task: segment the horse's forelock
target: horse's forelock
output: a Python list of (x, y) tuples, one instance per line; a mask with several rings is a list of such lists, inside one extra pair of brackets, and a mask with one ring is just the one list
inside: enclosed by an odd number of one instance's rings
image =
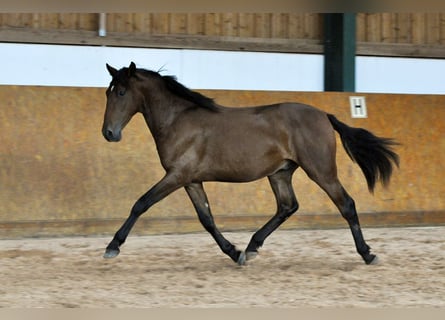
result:
[(128, 70), (128, 68), (126, 67), (119, 70), (118, 71), (114, 76), (112, 80), (111, 84), (114, 85), (120, 84), (124, 86), (127, 86), (129, 81)]

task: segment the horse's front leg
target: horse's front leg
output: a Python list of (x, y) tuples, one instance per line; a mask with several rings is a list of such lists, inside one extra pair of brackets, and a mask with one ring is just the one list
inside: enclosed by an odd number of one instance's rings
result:
[(226, 239), (220, 232), (216, 226), (212, 215), (206, 194), (203, 188), (202, 183), (193, 183), (186, 186), (185, 189), (191, 200), (195, 208), (198, 215), (200, 221), (204, 228), (210, 233), (217, 243), (221, 250), (231, 258), (234, 262), (238, 262), (242, 251), (236, 249), (234, 245)]
[(139, 217), (141, 215), (148, 210), (151, 206), (164, 198), (177, 189), (182, 186), (175, 176), (176, 175), (168, 174), (156, 184), (147, 192), (143, 196), (138, 199), (132, 208), (129, 216), (122, 226), (116, 233), (114, 237), (107, 247), (103, 258), (115, 258), (120, 252), (120, 247), (125, 241), (129, 233)]

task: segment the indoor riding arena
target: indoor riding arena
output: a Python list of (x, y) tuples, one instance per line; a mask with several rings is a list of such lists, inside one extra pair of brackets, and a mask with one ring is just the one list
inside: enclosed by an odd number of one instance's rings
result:
[[(2, 14), (0, 18), (0, 53), (7, 72), (2, 72), (0, 90), (0, 121), (2, 132), (0, 147), (0, 307), (90, 308), (95, 307), (212, 307), (371, 307), (445, 307), (445, 189), (444, 185), (445, 123), (445, 13), (329, 14), (202, 13), (134, 14)], [(154, 205), (138, 220), (117, 257), (110, 259), (103, 258), (106, 247), (127, 217), (136, 200), (165, 175), (155, 143), (142, 115), (135, 115), (125, 128), (120, 143), (108, 143), (101, 133), (107, 99), (105, 92), (111, 78), (105, 66), (108, 62), (116, 68), (128, 67), (132, 60), (139, 67), (158, 71), (165, 62), (166, 74), (177, 74), (179, 82), (222, 105), (237, 108), (288, 102), (308, 104), (331, 114), (349, 126), (367, 129), (379, 137), (394, 138), (399, 144), (393, 147), (400, 159), (400, 167), (395, 167), (388, 186), (377, 185), (371, 194), (362, 171), (349, 157), (336, 133), (338, 178), (355, 202), (364, 238), (378, 257), (377, 263), (366, 265), (357, 253), (348, 224), (325, 192), (300, 169), (294, 173), (292, 183), (300, 208), (266, 239), (256, 258), (240, 266), (226, 256), (201, 224), (183, 187)], [(217, 227), (239, 250), (244, 250), (255, 232), (275, 214), (277, 205), (267, 177), (249, 183), (203, 182)], [(353, 32), (353, 37), (332, 36), (334, 43), (353, 43), (355, 64), (342, 55), (347, 70), (356, 72), (353, 81), (343, 74), (341, 79), (329, 78), (322, 65), (332, 63), (323, 40), (330, 28), (343, 30), (343, 35)], [(372, 70), (380, 73), (376, 85), (389, 80), (388, 89), (366, 89), (365, 63), (383, 63), (388, 58), (391, 66), (407, 62), (412, 69), (424, 61), (434, 63), (430, 78), (402, 69), (400, 79), (383, 68)], [(230, 62), (245, 61), (234, 54), (242, 54), (265, 70), (254, 74), (249, 87), (236, 84), (255, 67), (230, 66)], [(299, 65), (301, 59), (319, 59), (319, 78), (310, 81), (310, 71)], [(70, 60), (58, 55), (46, 61), (43, 57), (60, 48), (68, 51), (91, 50)], [(286, 70), (266, 66), (270, 54), (277, 65), (295, 56), (296, 62)], [(413, 90), (436, 78), (435, 72), (440, 75), (441, 83), (436, 91)], [(302, 72), (294, 74), (296, 88), (280, 82), (292, 68)], [(231, 73), (226, 79), (208, 71), (207, 67)], [(65, 83), (76, 77), (96, 83)], [(218, 65), (205, 54), (221, 55)], [(160, 65), (143, 60), (146, 54)], [(29, 59), (13, 60), (20, 55), (29, 55)], [(261, 76), (263, 72), (281, 76)], [(357, 108), (364, 112), (356, 117)]]

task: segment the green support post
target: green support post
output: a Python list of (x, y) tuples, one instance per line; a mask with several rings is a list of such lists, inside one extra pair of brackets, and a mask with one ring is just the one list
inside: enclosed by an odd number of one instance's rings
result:
[(356, 20), (355, 13), (330, 13), (324, 15), (324, 87), (325, 91), (355, 92), (355, 64), (356, 42)]

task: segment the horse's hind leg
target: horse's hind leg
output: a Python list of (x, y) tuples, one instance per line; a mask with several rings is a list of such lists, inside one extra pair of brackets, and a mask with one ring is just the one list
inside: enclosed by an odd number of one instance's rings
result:
[(297, 166), (293, 163), (289, 168), (281, 170), (268, 177), (270, 183), (277, 202), (277, 212), (266, 224), (253, 235), (245, 251), (245, 259), (240, 258), (239, 264), (244, 264), (246, 260), (256, 257), (258, 250), (263, 244), (266, 238), (294, 213), (298, 208), (298, 203), (293, 190), (292, 183), (292, 173), (296, 170)]
[(195, 208), (198, 215), (200, 221), (204, 228), (210, 233), (217, 243), (223, 252), (229, 256), (233, 261), (237, 262), (240, 256), (241, 251), (237, 250), (233, 244), (226, 239), (224, 237), (217, 228), (213, 219), (206, 194), (201, 183), (192, 183), (194, 184), (186, 185), (185, 189), (191, 200)]
[(363, 236), (355, 206), (354, 200), (347, 193), (339, 181), (337, 177), (331, 177), (328, 175), (323, 176), (319, 175), (316, 179), (312, 178), (329, 196), (338, 208), (340, 211), (343, 217), (348, 223), (352, 233), (357, 251), (362, 257), (366, 264), (371, 264), (377, 262), (376, 256), (370, 253), (370, 248), (366, 243)]
[(370, 253), (370, 248), (366, 243), (363, 236), (355, 206), (354, 200), (347, 193), (338, 179), (337, 175), (336, 156), (336, 142), (334, 133), (329, 123), (320, 123), (320, 126), (311, 126), (312, 131), (311, 136), (318, 137), (319, 145), (317, 146), (311, 144), (300, 147), (300, 151), (299, 163), (301, 167), (313, 181), (317, 183), (328, 195), (335, 204), (343, 217), (348, 223), (352, 233), (357, 251), (368, 265), (376, 261), (376, 256)]

